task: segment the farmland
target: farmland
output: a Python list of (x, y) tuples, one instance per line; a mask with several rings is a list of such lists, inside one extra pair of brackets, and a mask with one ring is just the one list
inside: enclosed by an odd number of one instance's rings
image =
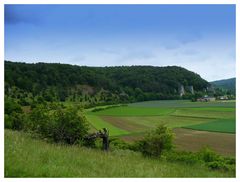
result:
[[(229, 101), (222, 102), (218, 101), (214, 102), (193, 102), (182, 100), (177, 100), (175, 101), (150, 101), (128, 104), (127, 106), (109, 107), (95, 112), (88, 110), (86, 113), (88, 119), (92, 126), (97, 130), (105, 127), (110, 130), (110, 136), (116, 136), (128, 141), (138, 140), (147, 131), (154, 128), (160, 124), (165, 124), (167, 127), (172, 128), (176, 135), (176, 139), (175, 143), (178, 149), (181, 149), (195, 151), (203, 146), (207, 146), (211, 147), (221, 154), (228, 155), (235, 155), (235, 122), (236, 118), (235, 113), (235, 102)], [(222, 136), (222, 138), (229, 138), (232, 144), (230, 148), (227, 144), (223, 144), (215, 137), (216, 142), (223, 148), (229, 148), (225, 152), (208, 140), (199, 138), (197, 131), (202, 131), (202, 135), (208, 136), (214, 135), (218, 132), (218, 137)], [(192, 132), (191, 137), (197, 137), (201, 140), (198, 147), (192, 147), (192, 143), (189, 137), (183, 137), (189, 132)], [(177, 140), (180, 138), (184, 138), (184, 141)], [(177, 132), (180, 128), (181, 132)], [(182, 132), (182, 131), (186, 131), (186, 133)]]

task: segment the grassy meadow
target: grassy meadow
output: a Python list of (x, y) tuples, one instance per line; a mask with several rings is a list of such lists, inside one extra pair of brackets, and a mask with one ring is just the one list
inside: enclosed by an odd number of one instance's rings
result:
[(106, 153), (99, 150), (92, 149), (76, 146), (69, 146), (57, 144), (51, 144), (41, 140), (34, 139), (27, 134), (22, 132), (13, 131), (9, 130), (5, 130), (5, 168), (4, 173), (5, 177), (234, 177), (235, 173), (232, 171), (219, 171), (209, 170), (207, 167), (200, 163), (193, 164), (191, 165), (179, 162), (168, 162), (164, 160), (144, 158), (140, 153), (138, 153), (126, 150), (116, 150)]

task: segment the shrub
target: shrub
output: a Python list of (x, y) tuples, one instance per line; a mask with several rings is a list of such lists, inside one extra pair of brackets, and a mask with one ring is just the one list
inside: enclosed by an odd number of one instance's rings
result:
[(24, 125), (25, 115), (22, 110), (21, 106), (12, 99), (7, 98), (6, 100), (5, 98), (5, 106), (4, 123), (5, 121), (4, 126), (6, 128), (16, 130), (20, 130), (24, 128)]
[(216, 161), (220, 159), (220, 156), (215, 152), (209, 148), (208, 147), (204, 147), (204, 148), (199, 151), (201, 152), (198, 152), (198, 156), (201, 157), (199, 158), (205, 162), (211, 162)]
[(173, 138), (173, 134), (172, 131), (165, 126), (163, 125), (159, 125), (156, 130), (154, 130), (148, 133), (147, 134), (144, 138), (144, 139), (139, 142), (140, 147), (139, 145), (140, 150), (144, 156), (147, 156), (160, 157), (163, 151), (167, 150), (167, 151), (171, 150), (173, 146), (172, 142)]
[(17, 113), (21, 113), (23, 112), (21, 106), (12, 99), (6, 98), (5, 99), (4, 108), (5, 114), (6, 114), (10, 115), (15, 112)]
[(4, 114), (4, 128), (11, 129), (12, 127), (12, 119), (8, 114)]
[(223, 169), (226, 170), (229, 168), (227, 166), (224, 162), (220, 161), (214, 161), (212, 162), (208, 162), (207, 165), (210, 169), (217, 170)]
[(61, 142), (69, 144), (73, 144), (82, 139), (87, 134), (88, 128), (88, 124), (85, 117), (82, 113), (78, 113), (79, 110), (76, 108), (65, 108), (62, 106), (58, 104), (53, 104), (49, 105), (46, 106), (42, 105), (41, 105), (34, 109), (33, 110), (30, 115), (30, 119), (29, 128), (42, 136), (42, 137), (51, 139), (55, 142)]
[(69, 109), (57, 109), (53, 114), (53, 123), (52, 130), (53, 134), (52, 136), (55, 142), (64, 142), (69, 144), (73, 144), (78, 140), (82, 139), (87, 133), (88, 129), (88, 125), (87, 121), (85, 117), (82, 113), (80, 114), (77, 109), (71, 108), (67, 108)]
[(206, 147), (199, 152), (197, 154), (200, 160), (204, 161), (207, 167), (209, 167), (211, 169), (216, 170), (233, 171), (235, 170), (235, 159), (230, 157), (223, 157), (216, 153), (212, 150)]
[(24, 128), (25, 124), (25, 117), (26, 117), (24, 113), (17, 113), (15, 112), (10, 115), (5, 114), (4, 116), (5, 118), (5, 128), (9, 129), (18, 130), (22, 130)]

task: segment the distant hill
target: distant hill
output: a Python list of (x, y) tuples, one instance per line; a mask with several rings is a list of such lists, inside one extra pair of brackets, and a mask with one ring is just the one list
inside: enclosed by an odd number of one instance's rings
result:
[(219, 88), (222, 89), (227, 90), (234, 94), (236, 93), (236, 78), (229, 78), (231, 79), (227, 79), (219, 80), (211, 82), (211, 83), (215, 88)]
[(150, 66), (127, 66), (105, 67), (91, 67), (52, 63), (42, 63), (30, 64), (5, 61), (5, 94), (15, 96), (14, 90), (18, 89), (21, 90), (20, 94), (26, 93), (31, 93), (33, 96), (40, 95), (48, 100), (52, 100), (52, 98), (63, 101), (70, 98), (73, 101), (78, 99), (82, 100), (85, 99), (89, 100), (95, 97), (94, 103), (102, 99), (109, 102), (116, 101), (139, 101), (165, 99), (175, 99), (179, 98), (179, 87), (183, 88), (183, 87), (187, 88), (191, 86), (196, 91), (202, 91), (210, 85), (206, 80), (202, 79), (199, 75), (184, 68), (175, 66), (160, 67)]

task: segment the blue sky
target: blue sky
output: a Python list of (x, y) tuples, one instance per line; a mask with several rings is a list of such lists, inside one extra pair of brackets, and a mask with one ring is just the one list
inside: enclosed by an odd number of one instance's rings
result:
[(236, 58), (235, 21), (235, 5), (5, 5), (5, 60), (24, 62), (56, 62), (92, 66), (144, 65), (162, 66), (175, 65), (184, 67), (199, 74), (205, 79), (209, 81), (235, 77)]

